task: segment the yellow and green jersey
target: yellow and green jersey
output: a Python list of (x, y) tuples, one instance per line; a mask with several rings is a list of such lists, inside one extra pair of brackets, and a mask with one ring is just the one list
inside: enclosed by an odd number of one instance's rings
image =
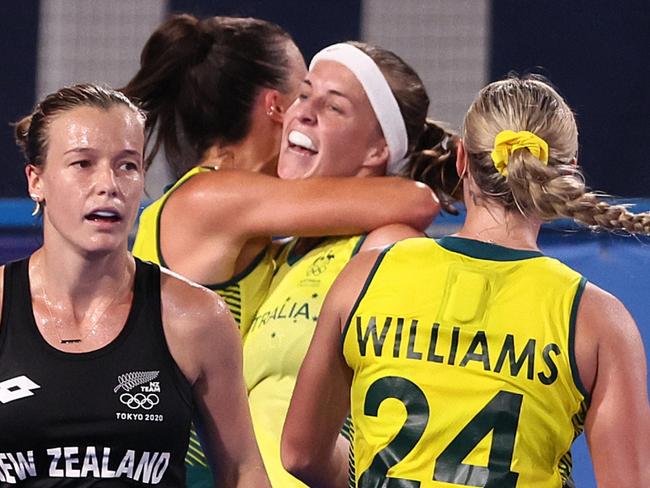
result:
[[(225, 282), (214, 284), (202, 284), (220, 295), (227, 304), (239, 327), (242, 337), (247, 332), (255, 312), (266, 295), (275, 266), (269, 246), (242, 272)], [(215, 170), (210, 167), (197, 166), (187, 172), (160, 198), (148, 206), (141, 214), (133, 250), (134, 255), (143, 260), (152, 262), (167, 267), (161, 252), (160, 241), (160, 220), (164, 206), (171, 194), (191, 178), (199, 173)], [(186, 460), (187, 470), (187, 486), (191, 488), (209, 488), (213, 486), (212, 477), (208, 469), (206, 457), (201, 447), (196, 431), (192, 428)]]
[[(246, 334), (256, 311), (261, 304), (268, 290), (275, 266), (270, 247), (261, 252), (245, 270), (225, 282), (214, 284), (201, 284), (216, 292), (223, 297), (239, 326), (242, 337)], [(133, 254), (143, 260), (153, 262), (166, 267), (160, 246), (160, 219), (165, 203), (172, 193), (191, 178), (198, 173), (215, 170), (211, 167), (196, 166), (187, 172), (160, 198), (145, 208), (140, 217), (137, 233), (133, 249)]]
[(254, 318), (244, 344), (244, 375), (249, 394), (249, 402), (257, 440), (272, 486), (280, 488), (301, 487), (306, 486), (285, 471), (280, 461), (280, 444), (282, 429), (299, 370), (312, 338), (324, 298), (335, 279), (362, 244), (362, 236), (329, 238), (303, 256), (296, 256), (293, 252), (294, 242), (285, 247), (277, 259), (278, 269), (272, 281), (268, 296)]
[(585, 282), (580, 275), (558, 261), (538, 252), (515, 250), (464, 238), (446, 237), (437, 241), (421, 237), (396, 243), (380, 255), (350, 315), (342, 336), (343, 356), (354, 373), (351, 388), (351, 413), (355, 429), (354, 444), (357, 486), (361, 488), (385, 486), (436, 488), (484, 487), (489, 488), (558, 488), (572, 485), (570, 446), (582, 429), (589, 396), (580, 382), (574, 358), (574, 327), (578, 304)]

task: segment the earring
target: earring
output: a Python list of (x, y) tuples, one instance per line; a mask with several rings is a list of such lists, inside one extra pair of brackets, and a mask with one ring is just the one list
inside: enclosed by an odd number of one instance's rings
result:
[(275, 108), (274, 106), (270, 106), (266, 113), (267, 113), (268, 116), (272, 116), (274, 114)]
[(35, 206), (31, 214), (31, 215), (35, 217), (36, 216), (41, 212), (41, 202), (39, 196), (35, 194), (30, 194), (30, 198), (35, 202)]

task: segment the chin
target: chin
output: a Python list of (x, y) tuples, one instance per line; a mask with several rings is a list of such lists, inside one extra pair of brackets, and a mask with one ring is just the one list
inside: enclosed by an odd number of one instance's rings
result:
[(304, 175), (300, 174), (299, 174), (294, 171), (290, 169), (284, 169), (279, 167), (277, 173), (279, 178), (282, 179), (289, 180), (302, 179)]
[(87, 248), (85, 253), (87, 257), (102, 258), (114, 254), (118, 254), (129, 250), (124, 246), (111, 247), (107, 246), (99, 246), (92, 248)]
[(283, 161), (279, 162), (277, 170), (278, 176), (282, 179), (292, 180), (309, 178), (315, 174), (318, 167), (317, 162), (309, 161), (309, 165), (305, 160), (305, 158), (301, 156), (297, 158), (290, 154), (284, 156)]
[(102, 257), (117, 253), (128, 251), (128, 241), (122, 239), (100, 238), (86, 243), (82, 248), (84, 254), (88, 257)]

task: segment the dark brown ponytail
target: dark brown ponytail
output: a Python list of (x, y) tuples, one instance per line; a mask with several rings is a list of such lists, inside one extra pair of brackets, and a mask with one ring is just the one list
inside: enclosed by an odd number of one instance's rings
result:
[(150, 164), (160, 147), (164, 147), (167, 160), (175, 176), (179, 177), (196, 164), (208, 148), (216, 143), (225, 144), (238, 142), (246, 136), (250, 128), (251, 110), (256, 97), (262, 87), (273, 88), (284, 91), (289, 79), (291, 70), (286, 44), (292, 41), (290, 36), (276, 24), (254, 18), (212, 17), (202, 20), (190, 15), (173, 15), (151, 35), (142, 52), (140, 69), (122, 91), (139, 102), (148, 115), (146, 165)]

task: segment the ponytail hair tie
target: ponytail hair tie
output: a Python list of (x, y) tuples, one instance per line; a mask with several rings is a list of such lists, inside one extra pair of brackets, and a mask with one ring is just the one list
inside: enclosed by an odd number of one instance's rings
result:
[(548, 162), (548, 143), (533, 133), (528, 131), (523, 131), (515, 132), (511, 130), (503, 130), (495, 138), (494, 149), (491, 153), (491, 157), (498, 172), (505, 177), (508, 173), (507, 166), (513, 152), (519, 149), (525, 148), (546, 166)]

